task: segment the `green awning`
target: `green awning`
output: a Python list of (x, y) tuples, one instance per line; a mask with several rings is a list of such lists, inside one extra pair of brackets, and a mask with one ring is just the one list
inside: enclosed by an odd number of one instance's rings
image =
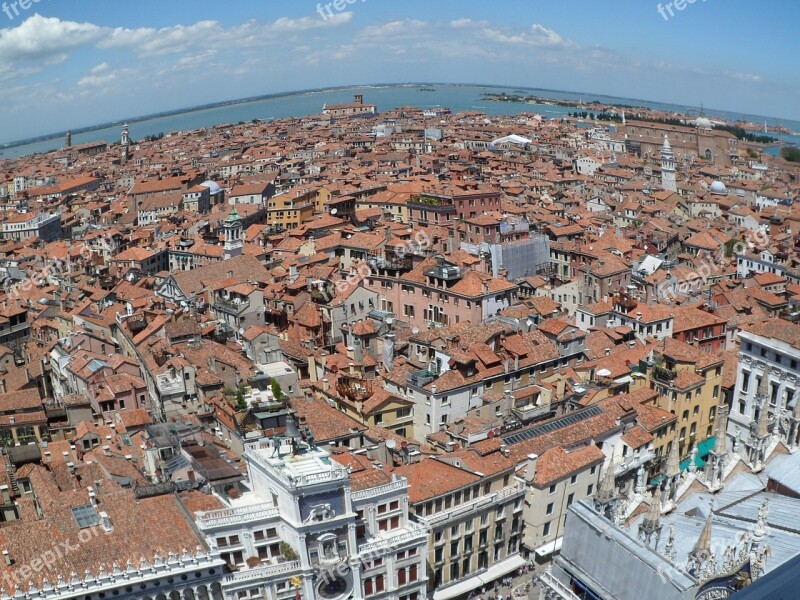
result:
[[(705, 460), (716, 444), (716, 437), (710, 437), (697, 445), (697, 453), (695, 459), (695, 465), (697, 469), (704, 469), (706, 462)], [(679, 464), (681, 472), (688, 470), (691, 458), (688, 458)], [(654, 486), (660, 484), (662, 480), (662, 476), (660, 475), (651, 480), (650, 484)]]

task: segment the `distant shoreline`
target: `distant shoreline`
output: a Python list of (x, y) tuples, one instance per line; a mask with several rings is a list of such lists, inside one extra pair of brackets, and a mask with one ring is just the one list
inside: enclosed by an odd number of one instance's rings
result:
[[(126, 123), (131, 124), (179, 115), (184, 115), (202, 111), (288, 97), (351, 90), (422, 87), (456, 88), (509, 89), (516, 88), (516, 92), (539, 92), (619, 100), (641, 104), (627, 105), (647, 108), (645, 104), (659, 104), (665, 107), (672, 107), (678, 111), (686, 111), (685, 106), (658, 101), (609, 96), (602, 94), (520, 86), (510, 86), (497, 84), (459, 83), (407, 82), (409, 83), (387, 83), (333, 86), (273, 93), (168, 110), (134, 117), (123, 118), (70, 130), (73, 136), (98, 131)], [(4, 150), (61, 138), (66, 134), (66, 130), (0, 144), (0, 157)], [(537, 96), (543, 100), (558, 105), (567, 106), (569, 101), (543, 96)], [(707, 109), (716, 112), (733, 112), (728, 110)], [(748, 115), (754, 117), (765, 118), (759, 115)], [(780, 120), (772, 117), (766, 119)]]

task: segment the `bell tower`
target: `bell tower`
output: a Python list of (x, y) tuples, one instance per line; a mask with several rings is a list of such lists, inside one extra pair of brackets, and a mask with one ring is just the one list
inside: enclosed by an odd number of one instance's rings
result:
[(130, 156), (129, 151), (129, 131), (127, 123), (123, 125), (121, 136), (121, 164), (125, 165), (129, 159)]
[(662, 188), (668, 191), (677, 192), (675, 160), (674, 154), (667, 136), (665, 135), (661, 154), (662, 166)]
[(243, 248), (243, 227), (241, 218), (235, 208), (225, 220), (223, 224), (224, 232), (224, 259), (227, 260), (241, 255)]

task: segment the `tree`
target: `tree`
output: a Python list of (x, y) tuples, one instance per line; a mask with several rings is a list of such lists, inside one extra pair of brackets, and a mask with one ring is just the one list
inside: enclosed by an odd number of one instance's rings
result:
[(286, 542), (280, 542), (279, 549), (280, 553), (287, 561), (292, 562), (297, 561), (299, 558), (296, 552), (293, 547)]
[(273, 379), (271, 385), (271, 391), (273, 396), (275, 400), (279, 402), (285, 400), (285, 395), (282, 391), (281, 387), (279, 383), (276, 379)]
[(782, 157), (787, 161), (791, 162), (800, 163), (800, 148), (796, 147), (785, 147), (782, 151)]

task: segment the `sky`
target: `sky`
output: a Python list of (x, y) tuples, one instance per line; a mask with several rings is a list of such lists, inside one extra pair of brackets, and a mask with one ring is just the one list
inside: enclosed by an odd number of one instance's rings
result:
[(0, 143), (163, 111), (259, 95), (330, 86), (398, 82), (477, 83), (565, 90), (635, 98), (800, 120), (800, 34), (800, 3), (795, 0), (678, 0), (657, 2), (652, 0), (482, 0), (338, 0), (327, 9), (313, 0), (19, 0), (0, 2)]

